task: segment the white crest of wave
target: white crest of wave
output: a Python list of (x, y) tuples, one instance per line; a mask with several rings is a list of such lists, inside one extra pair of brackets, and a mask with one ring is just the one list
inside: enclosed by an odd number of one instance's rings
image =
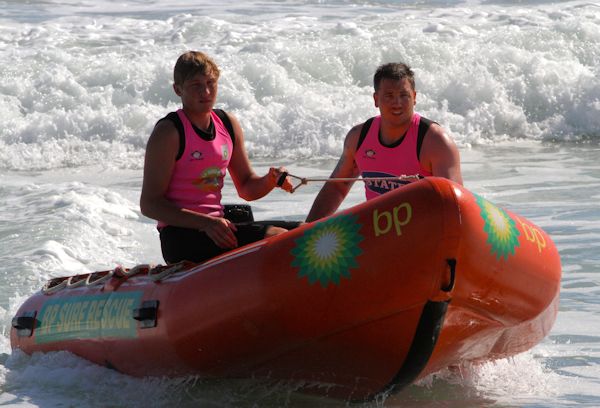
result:
[(481, 5), (476, 3), (430, 8), (402, 7), (383, 1), (348, 7), (348, 2), (265, 4), (258, 9), (233, 5), (225, 11), (207, 4), (176, 3), (171, 13), (160, 8), (132, 19), (127, 13), (102, 14), (95, 5), (77, 17), (59, 17), (33, 23), (9, 24), (0, 28), (1, 81), (0, 114), (7, 119), (0, 133), (0, 168), (41, 170), (62, 167), (77, 167), (100, 160), (122, 168), (141, 168), (144, 145), (156, 121), (180, 105), (171, 88), (173, 63), (183, 50), (199, 49), (213, 56), (223, 70), (218, 104), (236, 115), (243, 123), (250, 156), (284, 160), (305, 160), (338, 157), (347, 130), (377, 113), (372, 100), (372, 74), (382, 62), (406, 61), (414, 68), (417, 78), (417, 111), (442, 124), (462, 147), (523, 139), (567, 141), (598, 138), (600, 123), (600, 20), (595, 5), (576, 1), (542, 5)]

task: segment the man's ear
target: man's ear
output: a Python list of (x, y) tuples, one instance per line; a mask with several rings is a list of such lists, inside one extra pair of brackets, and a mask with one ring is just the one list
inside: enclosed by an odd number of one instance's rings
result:
[(181, 96), (181, 91), (179, 85), (178, 85), (174, 83), (173, 86), (174, 92), (177, 94), (175, 95)]
[(378, 97), (377, 92), (374, 92), (373, 94), (374, 104), (376, 108), (379, 108)]

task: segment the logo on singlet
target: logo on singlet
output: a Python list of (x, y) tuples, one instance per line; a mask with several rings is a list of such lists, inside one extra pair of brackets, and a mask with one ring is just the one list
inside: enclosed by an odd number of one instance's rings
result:
[(363, 158), (368, 159), (375, 159), (376, 152), (372, 149), (368, 149), (363, 156)]
[(411, 181), (406, 180), (402, 180), (398, 179), (396, 175), (380, 172), (364, 172), (360, 175), (365, 179), (373, 179), (371, 180), (365, 180), (365, 184), (366, 188), (378, 194), (383, 194), (393, 190), (407, 184)]
[(202, 152), (196, 150), (191, 153), (191, 159), (192, 161), (197, 160), (202, 160), (203, 158)]
[(219, 191), (222, 187), (224, 175), (219, 167), (210, 167), (201, 172), (201, 173), (196, 179), (192, 181), (192, 184), (202, 191), (207, 192), (212, 192)]

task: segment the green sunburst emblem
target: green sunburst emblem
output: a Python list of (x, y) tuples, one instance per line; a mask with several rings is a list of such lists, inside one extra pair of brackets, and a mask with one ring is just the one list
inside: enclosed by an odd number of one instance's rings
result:
[(485, 222), (484, 229), (488, 236), (487, 243), (491, 244), (492, 249), (492, 253), (495, 253), (498, 259), (503, 257), (506, 261), (509, 255), (514, 255), (515, 248), (519, 246), (518, 238), (521, 232), (516, 228), (516, 223), (505, 211), (479, 196), (475, 194), (477, 203), (481, 211), (481, 215)]
[(292, 266), (299, 267), (298, 278), (307, 277), (311, 285), (319, 281), (322, 287), (327, 287), (330, 282), (339, 285), (342, 276), (348, 279), (351, 277), (349, 269), (357, 267), (356, 257), (363, 252), (358, 245), (364, 238), (358, 232), (361, 226), (357, 221), (358, 217), (351, 215), (340, 215), (315, 225), (312, 229), (307, 230), (302, 237), (295, 240), (296, 246), (291, 252), (294, 257)]

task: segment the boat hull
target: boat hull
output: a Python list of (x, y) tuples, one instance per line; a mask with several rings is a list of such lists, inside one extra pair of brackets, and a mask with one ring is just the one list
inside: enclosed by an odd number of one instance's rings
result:
[(134, 376), (150, 376), (261, 377), (303, 383), (308, 391), (349, 400), (367, 400), (382, 392), (396, 390), (442, 368), (468, 361), (488, 360), (513, 355), (535, 346), (550, 330), (557, 314), (561, 270), (559, 256), (549, 236), (539, 227), (442, 178), (428, 178), (318, 221), (230, 252), (200, 265), (183, 264), (172, 267), (143, 268), (118, 271), (99, 283), (89, 282), (105, 275), (98, 274), (54, 281), (56, 289), (37, 292), (22, 305), (13, 321), (11, 344), (24, 352), (68, 350), (94, 362)]

